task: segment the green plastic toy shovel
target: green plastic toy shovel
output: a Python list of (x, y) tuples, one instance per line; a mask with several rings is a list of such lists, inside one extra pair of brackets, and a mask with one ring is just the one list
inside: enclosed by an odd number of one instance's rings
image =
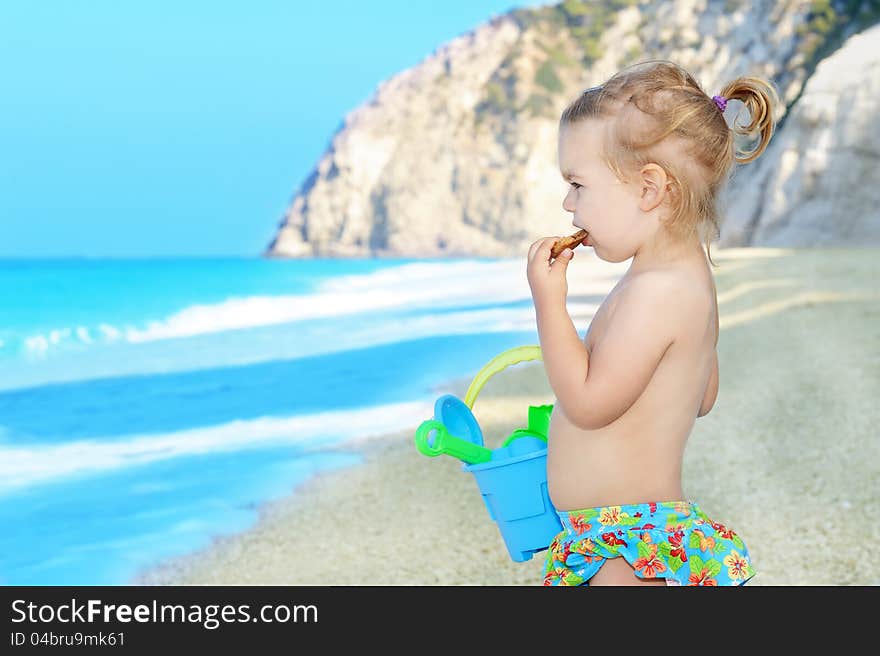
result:
[[(417, 448), (422, 454), (432, 457), (444, 454), (453, 456), (469, 464), (488, 462), (492, 456), (492, 451), (485, 447), (451, 435), (443, 423), (434, 419), (423, 421), (416, 431), (415, 442)], [(428, 437), (433, 430), (437, 432), (432, 444)]]

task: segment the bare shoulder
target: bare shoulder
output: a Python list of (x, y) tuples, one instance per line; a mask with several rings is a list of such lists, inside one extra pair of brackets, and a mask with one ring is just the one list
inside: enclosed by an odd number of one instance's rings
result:
[(693, 303), (705, 302), (705, 296), (704, 286), (701, 280), (696, 280), (684, 271), (676, 270), (653, 270), (639, 273), (632, 277), (622, 289), (622, 298), (677, 308)]
[(711, 291), (703, 279), (686, 270), (653, 270), (636, 274), (621, 291), (621, 297), (619, 301), (620, 305), (635, 305), (656, 314), (664, 319), (670, 329), (674, 332), (691, 324), (695, 317), (701, 317), (711, 310), (712, 302)]

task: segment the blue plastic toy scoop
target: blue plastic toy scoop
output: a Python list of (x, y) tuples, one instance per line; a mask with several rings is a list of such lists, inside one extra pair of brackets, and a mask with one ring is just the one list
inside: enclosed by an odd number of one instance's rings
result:
[(452, 436), (469, 441), (479, 446), (484, 446), (484, 441), (482, 431), (470, 408), (459, 398), (449, 393), (438, 398), (435, 403), (434, 418), (444, 424), (447, 430)]

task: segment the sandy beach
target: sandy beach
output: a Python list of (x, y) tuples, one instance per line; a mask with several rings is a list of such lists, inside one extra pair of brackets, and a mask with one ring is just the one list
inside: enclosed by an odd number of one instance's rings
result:
[[(872, 552), (880, 537), (880, 410), (880, 297), (874, 286), (880, 249), (712, 249), (722, 325), (719, 345), (720, 392), (712, 412), (697, 420), (685, 454), (683, 481), (687, 497), (697, 501), (710, 517), (735, 529), (748, 545), (757, 574), (748, 585), (880, 585), (880, 562)], [(215, 538), (210, 548), (158, 564), (130, 581), (131, 585), (540, 585), (543, 571), (543, 553), (524, 563), (512, 563), (478, 492), (475, 481), (452, 457), (427, 458), (415, 450), (412, 430), (342, 445), (337, 450), (361, 454), (365, 464), (316, 476), (282, 499), (260, 506), (258, 522), (247, 532)], [(525, 426), (528, 406), (554, 402), (541, 362), (519, 364), (490, 379), (473, 408), (490, 448), (498, 445), (512, 430)], [(582, 266), (590, 275), (579, 274), (580, 258), (596, 258), (581, 248), (569, 269), (569, 306), (579, 334), (584, 335), (592, 312), (626, 267)], [(430, 401), (447, 392), (463, 397), (471, 379), (469, 375), (431, 390)]]

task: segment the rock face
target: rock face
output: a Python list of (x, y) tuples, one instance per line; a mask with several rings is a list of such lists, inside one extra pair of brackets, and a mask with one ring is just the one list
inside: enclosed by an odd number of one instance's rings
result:
[[(427, 257), (465, 255), (498, 257), (521, 255), (537, 237), (571, 231), (571, 216), (561, 208), (565, 189), (556, 161), (558, 115), (581, 89), (601, 83), (622, 67), (648, 59), (670, 59), (689, 69), (711, 95), (736, 76), (754, 74), (774, 81), (789, 112), (767, 151), (756, 162), (738, 168), (727, 194), (728, 218), (721, 231), (720, 245), (838, 243), (878, 239), (876, 173), (878, 130), (869, 119), (878, 106), (877, 28), (852, 36), (839, 51), (823, 61), (811, 78), (810, 48), (823, 41), (813, 27), (812, 1), (738, 2), (731, 0), (630, 1), (610, 0), (603, 4), (569, 0), (559, 5), (511, 11), (451, 41), (417, 65), (380, 84), (374, 98), (349, 114), (320, 161), (295, 195), (266, 254), (281, 257)], [(851, 33), (859, 22), (847, 16)], [(876, 20), (863, 11), (858, 20)], [(842, 206), (852, 216), (840, 217)]]
[(772, 139), (767, 150), (742, 180), (734, 179), (728, 190), (728, 219), (720, 244), (804, 247), (809, 246), (851, 246), (880, 245), (880, 125), (876, 119), (880, 103), (880, 29), (879, 25), (849, 38), (840, 50), (821, 62), (807, 83), (803, 93), (792, 108), (784, 129)]

